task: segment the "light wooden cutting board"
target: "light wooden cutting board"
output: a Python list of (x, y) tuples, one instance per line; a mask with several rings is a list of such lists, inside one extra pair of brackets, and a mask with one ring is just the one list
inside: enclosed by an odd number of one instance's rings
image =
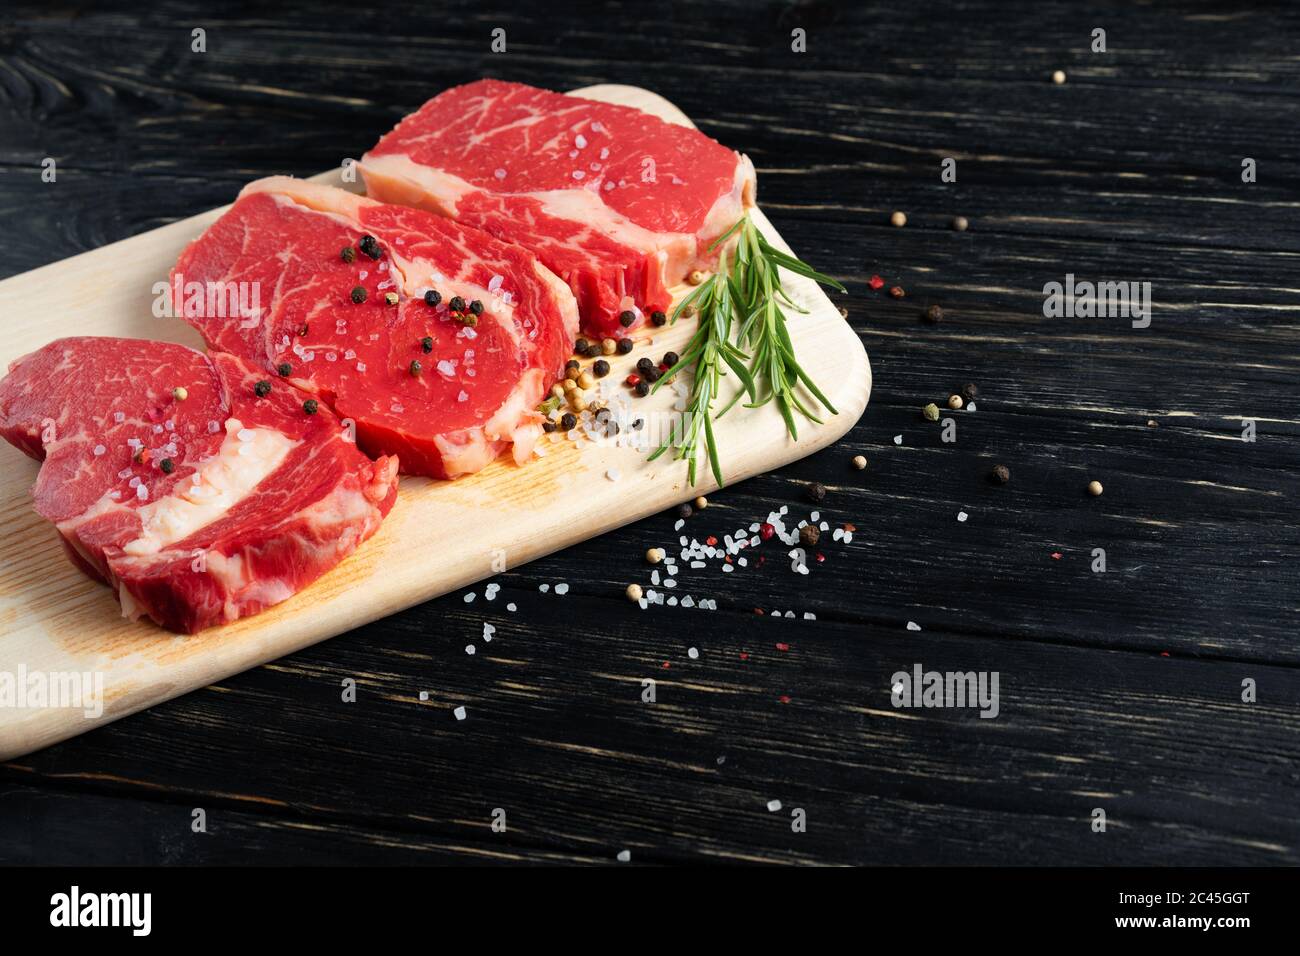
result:
[[(473, 582), (563, 548), (716, 488), (703, 458), (696, 487), (687, 486), (685, 464), (665, 457), (651, 464), (638, 449), (543, 442), (547, 455), (520, 467), (500, 461), (476, 475), (450, 483), (403, 476), (396, 505), (376, 536), (315, 584), (267, 612), (192, 636), (173, 636), (147, 623), (126, 621), (109, 589), (84, 577), (66, 560), (54, 528), (34, 514), (28, 494), (39, 465), (0, 441), (0, 674), (86, 672), (103, 676), (103, 714), (90, 719), (80, 708), (0, 706), (0, 760), (39, 749)], [(164, 280), (182, 248), (225, 212), (217, 209), (0, 282), (0, 367), (60, 336), (107, 335), (174, 341), (202, 348), (198, 334), (179, 320), (152, 317), (153, 285)], [(870, 396), (871, 370), (862, 343), (826, 296), (809, 280), (787, 276), (787, 290), (810, 314), (791, 316), (791, 332), (801, 362), (840, 410), (820, 427), (803, 421), (798, 442), (790, 439), (774, 406), (749, 411), (738, 403), (718, 424), (716, 432), (728, 484), (778, 467), (838, 440), (860, 418)], [(691, 123), (673, 104), (642, 88), (603, 84), (574, 91), (588, 98), (635, 106), (675, 123)], [(622, 380), (639, 357), (682, 348), (695, 323), (683, 320), (672, 330), (654, 330), (653, 345), (615, 359), (609, 381)], [(649, 411), (673, 405), (669, 389), (636, 405)], [(774, 244), (788, 249), (761, 213), (755, 219)], [(342, 186), (337, 171), (316, 178)]]

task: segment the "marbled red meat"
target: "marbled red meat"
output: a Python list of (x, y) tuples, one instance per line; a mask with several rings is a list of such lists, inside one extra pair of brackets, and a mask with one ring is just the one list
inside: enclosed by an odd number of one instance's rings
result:
[[(332, 406), (340, 417), (355, 422), (359, 444), (371, 454), (398, 454), (404, 472), (450, 478), (478, 471), (510, 447), (520, 463), (531, 453), (543, 420), (535, 408), (571, 353), (577, 326), (576, 302), (563, 283), (524, 249), (423, 210), (387, 205), (335, 188), (277, 176), (250, 184), (228, 212), (184, 251), (172, 273), (175, 308), (202, 333), (210, 348), (235, 354), (270, 372), (287, 363), (291, 370), (287, 380)], [(215, 315), (205, 301), (188, 302), (183, 289), (245, 282), (260, 290), (258, 306), (245, 315)], [(472, 328), (457, 319), (449, 308), (455, 296), (483, 306)], [(379, 258), (368, 256), (358, 245), (365, 236), (374, 237)], [(442, 296), (436, 307), (425, 302), (430, 290)], [(351, 262), (340, 256), (346, 246), (355, 252)], [(365, 291), (362, 302), (352, 300), (357, 288)]]
[(712, 268), (718, 255), (708, 247), (754, 204), (755, 172), (749, 160), (694, 129), (672, 124), (643, 111), (497, 80), (483, 80), (445, 91), (405, 118), (364, 156), (361, 165), (369, 196), (428, 209), (527, 247), (569, 285), (577, 298), (584, 332), (602, 337), (627, 334), (619, 315), (631, 310), (636, 328), (652, 311), (669, 309), (672, 288), (692, 270)]
[(55, 525), (71, 558), (83, 571), (113, 588), (127, 617), (147, 616), (168, 630), (189, 633), (258, 612), (289, 597), (334, 566), (374, 533), (396, 499), (397, 461), (389, 456), (372, 462), (350, 442), (350, 432), (325, 406), (308, 415), (301, 392), (280, 381), (259, 396), (257, 386), (266, 373), (229, 354), (205, 355), (180, 345), (117, 338), (66, 338), (17, 360), (0, 383), (0, 436), (42, 462), (33, 491), (35, 510)]

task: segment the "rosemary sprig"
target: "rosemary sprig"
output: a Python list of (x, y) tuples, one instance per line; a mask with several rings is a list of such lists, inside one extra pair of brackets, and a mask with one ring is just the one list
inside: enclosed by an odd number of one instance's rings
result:
[[(781, 303), (800, 312), (806, 312), (791, 299), (780, 283), (780, 267), (845, 292), (841, 284), (767, 242), (747, 215), (714, 241), (711, 250), (739, 234), (730, 270), (725, 247), (716, 271), (673, 310), (672, 322), (692, 306), (699, 314), (699, 326), (676, 363), (654, 384), (655, 391), (685, 368), (693, 367), (694, 373), (685, 417), (675, 422), (671, 435), (649, 456), (654, 461), (672, 446), (676, 446), (675, 458), (688, 460), (688, 481), (693, 485), (696, 479), (696, 460), (702, 435), (712, 471), (720, 487), (724, 483), (713, 431), (713, 419), (726, 413), (741, 397), (749, 396), (745, 407), (758, 407), (775, 400), (791, 436), (797, 439), (794, 409), (818, 424), (820, 420), (796, 390), (801, 383), (832, 415), (838, 412), (797, 361)], [(726, 365), (743, 385), (715, 416), (713, 406)]]

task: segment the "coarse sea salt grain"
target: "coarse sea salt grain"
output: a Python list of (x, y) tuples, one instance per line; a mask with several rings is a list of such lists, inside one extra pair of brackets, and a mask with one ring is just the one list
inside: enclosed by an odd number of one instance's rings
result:
[(555, 593), (558, 595), (564, 595), (568, 593), (569, 589), (569, 585), (566, 583), (560, 583), (555, 586)]
[(116, 411), (113, 416), (115, 423), (122, 423), (125, 419), (124, 413), (120, 411)]
[(511, 602), (506, 605), (507, 611), (514, 613), (513, 612), (517, 611), (517, 605), (513, 602)]
[(909, 631), (921, 631), (921, 626), (912, 621), (908, 621), (906, 624), (906, 629)]
[(895, 445), (901, 445), (904, 437), (900, 434), (893, 437), (893, 441)]
[(780, 800), (772, 799), (766, 805), (769, 812), (779, 812), (782, 808), (782, 804)]
[(425, 691), (420, 691), (418, 695), (419, 700), (423, 701), (427, 701), (429, 698), (429, 692)]
[(631, 857), (630, 851), (626, 850), (621, 850), (616, 857), (617, 861), (621, 863), (626, 863), (630, 861)]
[(465, 651), (467, 655), (473, 655), (476, 653), (476, 649), (473, 643), (465, 646)]
[(968, 514), (963, 511), (959, 511), (957, 515), (957, 522), (964, 522), (968, 519)]
[(456, 720), (461, 721), (465, 720), (467, 716), (467, 712), (466, 707), (462, 705), (455, 708), (453, 712)]
[(547, 583), (539, 584), (539, 591), (542, 593), (547, 593), (550, 589), (550, 585)]
[(98, 444), (94, 447), (93, 452), (94, 456), (99, 457), (106, 453), (106, 447), (102, 444)]
[(482, 638), (485, 642), (490, 642), (495, 634), (496, 630), (495, 626), (490, 623), (485, 622), (483, 625)]
[(464, 603), (471, 603), (475, 600), (476, 594), (475, 592), (469, 592), (463, 597)]
[(500, 589), (500, 585), (493, 583), (489, 583), (485, 589), (485, 599), (489, 601), (493, 600)]
[(698, 659), (699, 655), (698, 649), (694, 647), (688, 648), (688, 657), (691, 659)]

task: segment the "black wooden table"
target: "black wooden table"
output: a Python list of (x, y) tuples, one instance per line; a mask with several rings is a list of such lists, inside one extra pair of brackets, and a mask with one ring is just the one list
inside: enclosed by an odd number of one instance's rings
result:
[[(850, 287), (838, 300), (872, 356), (876, 388), (866, 415), (838, 446), (715, 495), (690, 533), (726, 532), (783, 506), (806, 515), (805, 483), (826, 484), (823, 518), (857, 527), (851, 543), (829, 542), (807, 578), (792, 574), (782, 554), (713, 585), (716, 613), (632, 606), (623, 587), (646, 576), (644, 548), (673, 541), (673, 514), (651, 518), (496, 578), (515, 616), (447, 596), (0, 768), (0, 861), (81, 863), (598, 861), (671, 862), (1293, 864), (1300, 861), (1300, 667), (1297, 482), (1300, 273), (1300, 16), (1291, 4), (1250, 13), (1237, 4), (1078, 5), (747, 3), (537, 6), (511, 12), (476, 3), (347, 5), (294, 12), (279, 4), (132, 4), (115, 13), (52, 2), (11, 10), (0, 23), (0, 207), (6, 276), (229, 202), (243, 182), (269, 173), (312, 174), (358, 154), (403, 114), (446, 86), (488, 75), (564, 90), (603, 81), (644, 85), (677, 102), (706, 131), (755, 160), (762, 205), (797, 252)], [(999, 674), (999, 714), (892, 706), (892, 674), (922, 669)], [(1044, 285), (1075, 279), (1151, 283), (1150, 327), (1119, 317), (1044, 317)], [(953, 412), (955, 442), (920, 412), (970, 381), (978, 385), (977, 410)], [(418, 703), (419, 691), (470, 704), (469, 721)], [(496, 641), (465, 654), (485, 619), (498, 625)], [(57, 186), (40, 182), (43, 158), (58, 160)], [(357, 679), (357, 703), (341, 702), (340, 681)], [(1009, 485), (986, 480), (996, 463), (1010, 467)], [(538, 589), (563, 580), (572, 590), (561, 600)], [(657, 680), (657, 702), (642, 702), (642, 679)], [(191, 832), (194, 809), (206, 811), (207, 833)], [(943, 159), (956, 160), (956, 182), (941, 180)], [(489, 50), (499, 26), (508, 50)]]

